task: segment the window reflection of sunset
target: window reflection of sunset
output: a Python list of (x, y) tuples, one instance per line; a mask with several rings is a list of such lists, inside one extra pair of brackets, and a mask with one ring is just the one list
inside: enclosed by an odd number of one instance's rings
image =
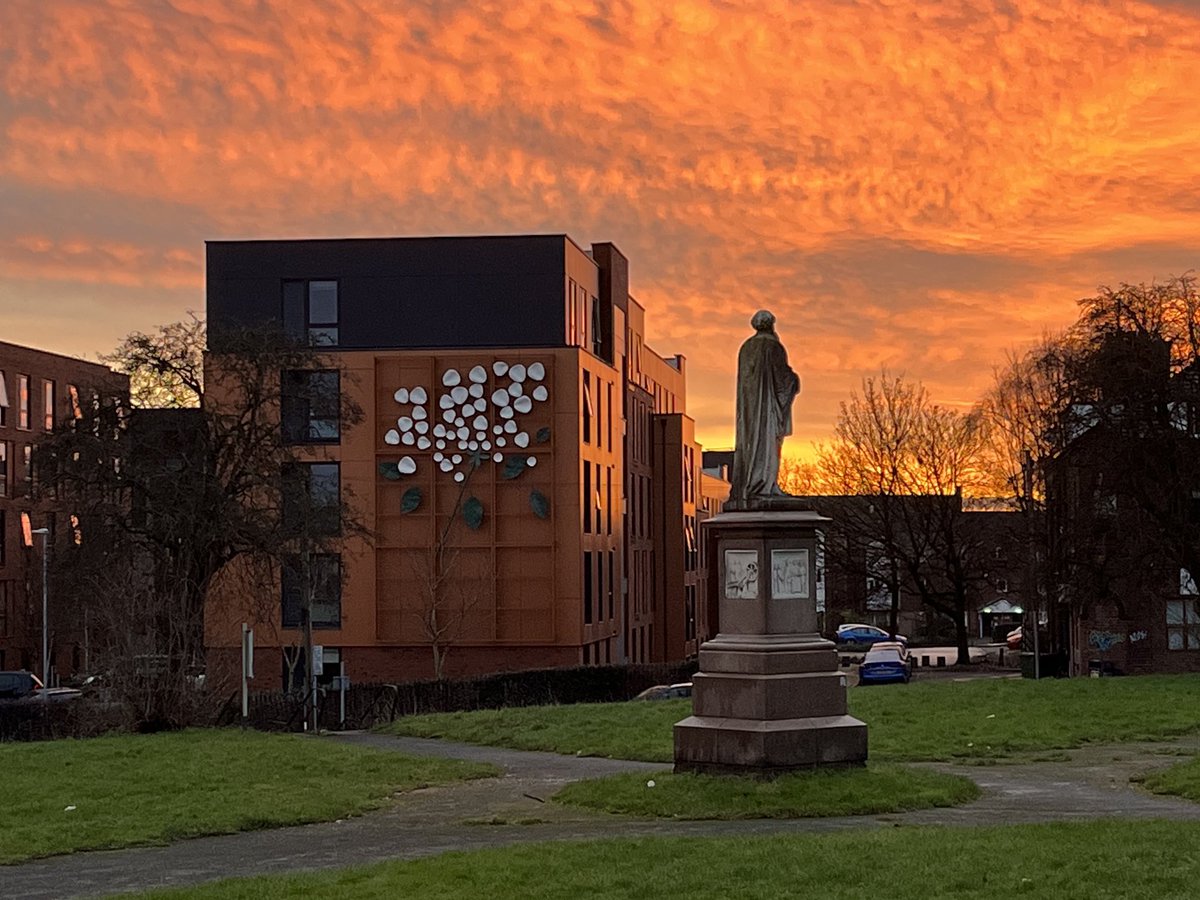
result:
[(883, 364), (925, 381), (936, 398), (953, 403), (981, 392), (1004, 349), (1072, 319), (1073, 299), (1110, 280), (1147, 280), (1196, 266), (1200, 117), (1191, 98), (1200, 70), (1200, 24), (1183, 4), (1016, 1), (998, 13), (992, 3), (772, 2), (737, 8), (721, 3), (415, 2), (365, 10), (357, 3), (178, 2), (167, 8), (75, 0), (11, 0), (0, 15), (0, 186), (8, 213), (0, 222), (0, 333), (75, 354), (107, 349), (126, 331), (177, 318), (202, 304), (203, 239), (220, 237), (567, 231), (581, 240), (614, 240), (631, 259), (633, 290), (649, 310), (654, 347), (689, 356), (689, 410), (706, 445), (730, 443), (732, 359), (753, 309), (771, 307), (805, 386), (795, 414), (799, 440), (828, 434), (840, 398)]

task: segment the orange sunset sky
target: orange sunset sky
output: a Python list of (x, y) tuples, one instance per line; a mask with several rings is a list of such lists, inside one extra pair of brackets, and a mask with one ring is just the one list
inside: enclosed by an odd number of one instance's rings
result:
[(1073, 319), (1076, 299), (1105, 283), (1150, 280), (1200, 267), (1200, 2), (917, 2), (874, 0), (626, 2), (622, 0), (322, 2), (291, 0), (0, 0), (0, 339), (93, 358), (133, 329), (148, 329), (204, 307), (203, 240), (221, 238), (566, 232), (582, 243), (612, 239), (630, 259), (633, 292), (647, 308), (651, 342), (660, 353), (684, 352), (690, 363), (689, 411), (706, 446), (730, 445), (734, 357), (755, 308), (771, 308), (804, 384), (789, 452), (830, 434), (840, 399), (883, 365), (925, 381), (937, 401), (968, 405), (982, 393), (1005, 352)]

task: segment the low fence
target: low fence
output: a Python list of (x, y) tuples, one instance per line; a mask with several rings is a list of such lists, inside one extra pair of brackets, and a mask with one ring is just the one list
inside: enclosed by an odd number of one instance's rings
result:
[[(677, 664), (560, 668), (494, 674), (466, 679), (412, 682), (397, 684), (355, 684), (345, 692), (345, 715), (342, 719), (342, 699), (338, 691), (321, 690), (318, 699), (318, 720), (322, 728), (363, 729), (407, 715), (523, 706), (624, 701), (651, 686), (689, 681), (697, 668), (693, 662)], [(250, 694), (248, 724), (260, 730), (297, 731), (304, 729), (303, 697), (298, 694), (258, 692)], [(240, 722), (240, 695), (235, 695), (223, 707), (215, 723), (222, 726)]]

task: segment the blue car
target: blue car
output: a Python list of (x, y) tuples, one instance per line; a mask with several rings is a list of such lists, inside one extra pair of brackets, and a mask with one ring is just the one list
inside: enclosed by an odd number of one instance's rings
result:
[(892, 647), (872, 648), (866, 655), (859, 667), (859, 685), (890, 683), (907, 683), (911, 678), (910, 668), (903, 658), (900, 650)]
[(902, 635), (896, 635), (894, 639), (884, 630), (875, 626), (863, 624), (843, 624), (836, 630), (836, 643), (844, 644), (872, 645), (879, 642), (890, 641), (894, 640), (907, 646), (907, 638)]

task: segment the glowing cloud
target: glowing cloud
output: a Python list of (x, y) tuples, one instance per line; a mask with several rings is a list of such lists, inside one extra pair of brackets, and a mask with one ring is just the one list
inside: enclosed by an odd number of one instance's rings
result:
[[(1003, 349), (1072, 318), (1074, 298), (1105, 281), (1150, 279), (1192, 267), (1200, 224), (1200, 112), (1191, 98), (1200, 75), (1200, 18), (1184, 4), (964, 0), (938, 4), (897, 0), (633, 3), (623, 0), (375, 3), (213, 0), (141, 5), (95, 0), (8, 0), (0, 14), (0, 263), (0, 337), (77, 353), (105, 349), (130, 327), (147, 327), (202, 306), (202, 240), (222, 237), (567, 231), (581, 241), (614, 240), (629, 257), (657, 350), (690, 355), (691, 409), (705, 444), (730, 442), (732, 358), (754, 308), (772, 307), (806, 386), (796, 413), (800, 440), (827, 433), (839, 398), (883, 363), (925, 380), (939, 399), (966, 403), (984, 387)], [(110, 332), (93, 322), (75, 343), (46, 306), (72, 293), (99, 298)]]

